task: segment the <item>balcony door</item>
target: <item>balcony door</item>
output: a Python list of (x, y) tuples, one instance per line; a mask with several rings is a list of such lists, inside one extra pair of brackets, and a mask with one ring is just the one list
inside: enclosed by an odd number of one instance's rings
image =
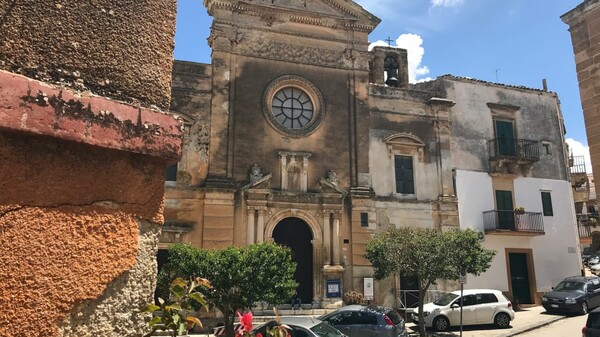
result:
[(516, 156), (515, 138), (513, 126), (513, 122), (509, 121), (495, 120), (495, 129), (497, 141), (497, 150), (499, 155), (508, 156)]
[(512, 191), (500, 190), (495, 190), (496, 198), (496, 207), (498, 214), (498, 229), (515, 230), (515, 217), (514, 212), (512, 195)]

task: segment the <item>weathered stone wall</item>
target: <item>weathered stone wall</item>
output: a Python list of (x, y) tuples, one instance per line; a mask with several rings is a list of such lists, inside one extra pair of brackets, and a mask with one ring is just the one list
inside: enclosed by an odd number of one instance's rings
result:
[(138, 100), (143, 104), (153, 104), (165, 109), (169, 107), (170, 82), (174, 42), (176, 0), (107, 0), (87, 1), (71, 0), (49, 1), (0, 0), (0, 68), (50, 82), (63, 82), (80, 90), (90, 90), (97, 94), (126, 101)]
[[(163, 222), (164, 180), (165, 166), (180, 160), (182, 129), (179, 121), (166, 113), (139, 106), (169, 108), (176, 0), (23, 1), (0, 0), (0, 163), (0, 260), (3, 266), (0, 273), (0, 336), (140, 336), (148, 330), (145, 320), (150, 316), (140, 312), (140, 307), (151, 301), (156, 277), (156, 255), (160, 226)], [(114, 99), (137, 103), (127, 105)]]
[[(63, 336), (91, 336), (103, 329), (102, 336), (110, 336), (113, 330), (122, 332), (121, 336), (136, 335), (144, 325), (137, 306), (151, 300), (156, 270), (154, 257), (162, 207), (163, 194), (161, 161), (140, 155), (103, 149), (42, 137), (32, 137), (22, 134), (2, 132), (0, 136), (0, 157), (4, 163), (0, 175), (0, 229), (0, 254), (6, 267), (0, 269), (2, 281), (0, 302), (10, 304), (3, 307), (11, 310), (0, 310), (0, 336), (14, 336), (26, 333), (37, 336), (58, 336), (58, 323), (71, 314), (71, 321), (63, 324)], [(97, 298), (110, 298), (111, 306), (97, 305)], [(31, 320), (42, 315), (44, 320)]]
[(587, 0), (560, 18), (569, 26), (575, 58), (576, 68), (585, 123), (588, 143), (590, 150), (592, 169), (594, 173), (595, 181), (600, 181), (600, 98), (597, 94), (600, 90), (600, 75), (597, 70), (600, 65), (600, 0)]

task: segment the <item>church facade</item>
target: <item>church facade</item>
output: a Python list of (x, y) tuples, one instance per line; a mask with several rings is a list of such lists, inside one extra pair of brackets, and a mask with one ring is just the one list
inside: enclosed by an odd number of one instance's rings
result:
[[(208, 249), (264, 242), (277, 242), (291, 247), (298, 266), (299, 295), (303, 303), (312, 303), (316, 308), (340, 305), (340, 295), (347, 290), (363, 290), (373, 270), (364, 256), (366, 244), (376, 232), (394, 226), (432, 227), (442, 229), (461, 228), (458, 206), (455, 150), (468, 151), (455, 141), (466, 130), (452, 127), (454, 115), (466, 113), (470, 104), (456, 110), (457, 101), (465, 97), (451, 97), (447, 89), (457, 78), (441, 78), (426, 85), (409, 85), (406, 50), (388, 47), (369, 48), (368, 35), (381, 21), (352, 1), (332, 0), (203, 0), (213, 21), (208, 41), (212, 49), (211, 65), (176, 61), (173, 70), (171, 109), (186, 122), (183, 159), (168, 171), (166, 182), (165, 219), (160, 246), (165, 250), (170, 243), (181, 242)], [(400, 296), (399, 289), (414, 289), (414, 280), (401, 278), (374, 283), (374, 302), (395, 306)], [(490, 125), (491, 134), (470, 132), (483, 147), (476, 148), (483, 164), (473, 169), (491, 174), (494, 163), (489, 163), (487, 142), (494, 138), (494, 128)], [(565, 162), (564, 139), (559, 135), (552, 139), (558, 159), (550, 163), (558, 170)], [(480, 98), (495, 103), (502, 98), (492, 96)], [(439, 283), (439, 289), (453, 288), (454, 284)], [(540, 96), (539, 91), (526, 91), (525, 95)], [(556, 121), (549, 127), (559, 130), (562, 126)], [(502, 173), (520, 177), (522, 171)], [(482, 82), (474, 82), (476, 87), (490, 87)], [(464, 127), (479, 128), (477, 122)], [(561, 114), (556, 104), (552, 113)], [(511, 292), (507, 282), (503, 291)]]

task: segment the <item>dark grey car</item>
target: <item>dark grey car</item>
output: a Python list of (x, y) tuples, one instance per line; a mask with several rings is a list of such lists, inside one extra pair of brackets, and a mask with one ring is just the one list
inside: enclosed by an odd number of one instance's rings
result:
[(589, 313), (587, 318), (586, 325), (583, 327), (582, 332), (583, 337), (600, 337), (600, 308), (594, 310)]
[(356, 305), (349, 305), (341, 308), (331, 313), (319, 317), (320, 320), (327, 322), (343, 333), (351, 337), (375, 337), (379, 336), (392, 337), (403, 337), (407, 336), (404, 319), (393, 309), (388, 307), (383, 307)]
[[(280, 322), (288, 326), (290, 330), (288, 331), (291, 337), (347, 337), (329, 324), (318, 319), (310, 317), (281, 317)], [(251, 330), (255, 334), (260, 333), (264, 336), (267, 336), (267, 329), (273, 328), (277, 323), (273, 320), (265, 323)]]
[(550, 291), (542, 296), (542, 303), (547, 312), (573, 312), (581, 314), (587, 314), (588, 309), (595, 308), (600, 306), (600, 279), (596, 276), (575, 276), (571, 277), (567, 277)]

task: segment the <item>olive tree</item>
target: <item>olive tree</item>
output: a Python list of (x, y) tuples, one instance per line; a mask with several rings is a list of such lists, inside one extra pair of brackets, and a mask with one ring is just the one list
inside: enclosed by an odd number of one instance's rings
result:
[(468, 274), (479, 275), (488, 269), (496, 252), (486, 249), (481, 245), (479, 232), (472, 230), (452, 230), (444, 231), (427, 228), (393, 228), (377, 234), (366, 246), (366, 258), (373, 264), (375, 278), (381, 280), (395, 273), (409, 277), (415, 277), (418, 281), (419, 303), (419, 333), (421, 337), (425, 337), (425, 330), (423, 322), (423, 304), (426, 292), (438, 279), (455, 280), (459, 278), (459, 270), (465, 270)]
[(170, 247), (168, 261), (159, 275), (158, 288), (159, 294), (171, 280), (177, 277), (187, 278), (192, 277), (201, 277), (207, 279), (210, 283), (210, 287), (202, 286), (201, 292), (205, 295), (207, 302), (221, 311), (224, 317), (225, 334), (229, 337), (234, 337), (233, 323), (236, 311), (251, 307), (255, 302), (262, 301), (270, 303), (278, 303), (287, 302), (295, 293), (297, 286), (294, 276), (296, 264), (292, 259), (291, 250), (287, 247), (275, 244), (267, 243), (238, 247), (231, 247), (219, 250), (203, 250), (184, 244), (177, 244)]

